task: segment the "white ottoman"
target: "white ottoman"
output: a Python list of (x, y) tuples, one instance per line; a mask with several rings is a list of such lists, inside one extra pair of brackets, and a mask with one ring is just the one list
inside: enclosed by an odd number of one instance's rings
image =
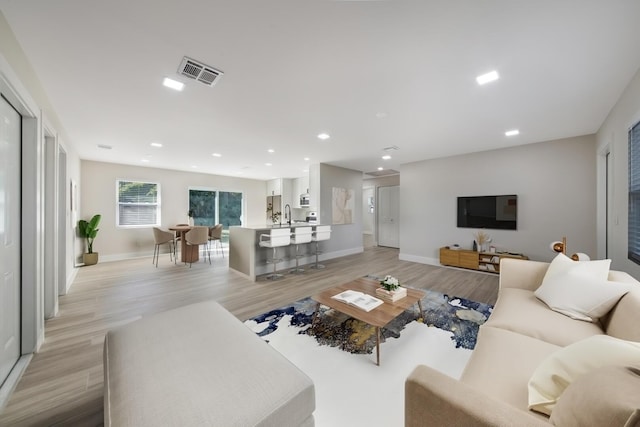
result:
[(150, 316), (108, 332), (105, 338), (104, 351), (104, 426), (314, 426), (313, 413), (315, 406), (314, 386), (312, 380), (215, 301), (207, 301)]

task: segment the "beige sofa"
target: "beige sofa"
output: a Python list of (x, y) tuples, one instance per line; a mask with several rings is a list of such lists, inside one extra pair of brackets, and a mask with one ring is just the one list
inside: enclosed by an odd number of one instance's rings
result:
[(573, 343), (598, 334), (605, 334), (625, 340), (640, 341), (640, 283), (624, 272), (609, 271), (609, 280), (630, 283), (631, 289), (598, 324), (573, 319), (550, 309), (533, 294), (540, 285), (550, 264), (541, 262), (504, 259), (501, 264), (499, 297), (489, 320), (480, 328), (477, 345), (460, 379), (456, 380), (425, 366), (417, 366), (405, 382), (405, 426), (541, 426), (551, 424), (548, 417), (528, 409), (528, 382), (537, 367), (551, 354)]
[(174, 426), (178, 427), (197, 426), (313, 426), (315, 403), (314, 385), (311, 379), (216, 302), (207, 301), (149, 316), (108, 332), (104, 344), (104, 426)]

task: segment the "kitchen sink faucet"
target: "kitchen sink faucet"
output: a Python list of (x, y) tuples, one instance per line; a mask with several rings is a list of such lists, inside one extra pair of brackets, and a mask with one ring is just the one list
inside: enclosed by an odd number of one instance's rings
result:
[[(291, 206), (288, 204), (286, 204), (284, 208), (285, 212), (285, 219), (287, 219), (287, 224), (290, 225), (291, 225), (292, 221), (291, 214)], [(287, 207), (288, 209), (288, 217), (287, 214)]]

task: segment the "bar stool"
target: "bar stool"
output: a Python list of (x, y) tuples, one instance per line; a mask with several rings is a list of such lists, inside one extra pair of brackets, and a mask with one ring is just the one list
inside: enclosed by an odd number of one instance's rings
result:
[(305, 272), (303, 268), (299, 267), (299, 258), (303, 256), (299, 254), (299, 245), (304, 244), (310, 243), (312, 240), (312, 227), (295, 227), (291, 236), (290, 244), (295, 245), (296, 251), (295, 255), (296, 261), (296, 265), (295, 269), (290, 270), (289, 273), (300, 273)]
[(322, 264), (318, 264), (318, 255), (323, 252), (319, 251), (318, 242), (320, 241), (329, 240), (331, 233), (331, 226), (326, 225), (324, 226), (316, 226), (313, 234), (312, 241), (315, 242), (315, 255), (316, 259), (315, 264), (309, 268), (322, 269), (326, 267)]
[(267, 260), (267, 263), (271, 262), (274, 265), (272, 274), (266, 276), (267, 279), (276, 280), (284, 276), (276, 273), (276, 264), (283, 260), (276, 257), (276, 251), (278, 247), (282, 247), (290, 245), (291, 228), (275, 228), (270, 230), (270, 234), (260, 234), (259, 247), (272, 248), (273, 251), (272, 258)]

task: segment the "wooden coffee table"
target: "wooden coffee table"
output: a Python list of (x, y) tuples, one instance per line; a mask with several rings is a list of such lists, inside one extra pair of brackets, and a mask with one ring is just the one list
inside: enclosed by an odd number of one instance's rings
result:
[(425, 292), (417, 289), (407, 288), (407, 296), (395, 302), (389, 302), (385, 301), (383, 304), (368, 312), (355, 307), (332, 298), (334, 296), (346, 290), (350, 290), (359, 291), (374, 296), (376, 288), (380, 287), (379, 281), (366, 278), (361, 278), (326, 290), (316, 295), (311, 298), (318, 303), (312, 321), (312, 327), (316, 321), (319, 308), (321, 304), (327, 306), (358, 320), (362, 321), (376, 328), (376, 364), (380, 366), (380, 329), (412, 306), (417, 303), (419, 308), (420, 317), (423, 318), (423, 310), (421, 302), (421, 298), (425, 296)]

